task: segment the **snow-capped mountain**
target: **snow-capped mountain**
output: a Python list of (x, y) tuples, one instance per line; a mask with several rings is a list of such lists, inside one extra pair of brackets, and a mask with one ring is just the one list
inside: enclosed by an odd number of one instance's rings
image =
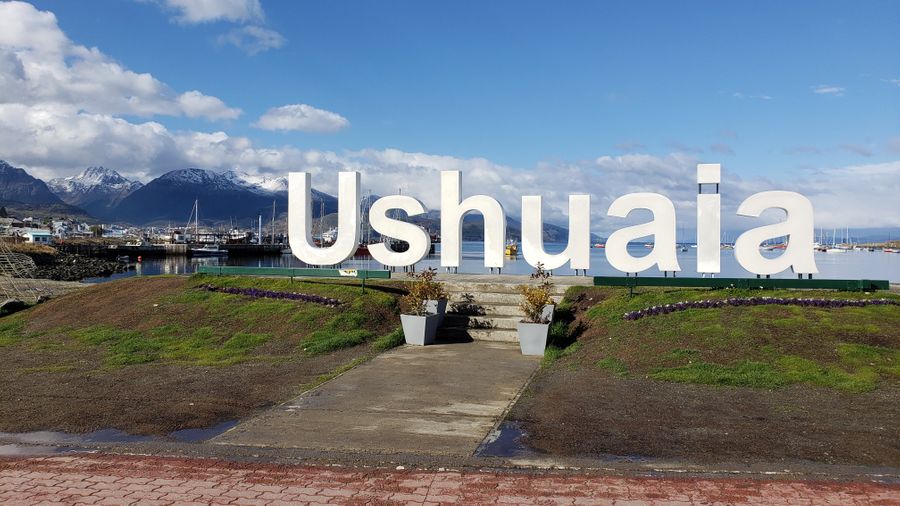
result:
[(231, 170), (223, 173), (223, 176), (240, 186), (244, 186), (259, 193), (286, 193), (288, 189), (287, 177), (268, 177), (256, 175), (251, 175), (243, 172)]
[[(220, 173), (203, 169), (189, 168), (171, 171), (155, 179), (133, 192), (120, 203), (115, 210), (116, 219), (138, 224), (166, 222), (176, 224), (186, 221), (196, 199), (199, 204), (201, 222), (217, 222), (253, 220), (260, 216), (271, 216), (273, 201), (278, 215), (287, 211), (287, 191), (286, 178), (268, 178), (252, 176), (235, 171)], [(336, 212), (338, 199), (320, 192), (313, 191), (313, 215), (318, 216), (321, 206), (320, 202), (324, 202), (326, 214)]]
[(52, 179), (47, 183), (50, 190), (68, 204), (83, 208), (92, 215), (101, 218), (109, 218), (114, 217), (114, 208), (126, 197), (134, 191), (143, 186), (140, 182), (127, 179), (114, 170), (101, 167), (89, 167), (76, 176)]

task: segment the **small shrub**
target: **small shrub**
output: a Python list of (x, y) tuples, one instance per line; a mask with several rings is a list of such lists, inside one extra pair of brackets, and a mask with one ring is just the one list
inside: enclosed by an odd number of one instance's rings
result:
[(553, 303), (551, 293), (553, 285), (549, 280), (550, 274), (543, 269), (543, 263), (538, 263), (535, 268), (535, 272), (531, 275), (531, 279), (540, 281), (535, 285), (519, 285), (519, 291), (523, 298), (519, 306), (525, 315), (523, 321), (530, 323), (548, 323), (549, 319), (544, 313), (544, 307), (549, 304)]
[(428, 300), (436, 300), (448, 298), (442, 283), (436, 281), (437, 271), (433, 268), (429, 268), (417, 273), (408, 273), (408, 276), (414, 280), (407, 284), (408, 293), (401, 300), (401, 304), (406, 314), (411, 314), (421, 316), (426, 315), (426, 304)]

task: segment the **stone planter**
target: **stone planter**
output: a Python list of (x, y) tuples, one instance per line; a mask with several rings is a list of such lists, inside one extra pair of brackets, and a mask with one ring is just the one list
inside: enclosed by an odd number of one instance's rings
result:
[(541, 316), (542, 321), (549, 323), (553, 323), (555, 308), (555, 304), (549, 304), (544, 306)]
[(518, 322), (517, 327), (518, 336), (521, 352), (524, 355), (543, 356), (546, 347), (550, 323), (538, 323)]
[(442, 325), (446, 311), (448, 301), (445, 299), (439, 299), (437, 300), (426, 300), (426, 312), (430, 314), (436, 314), (440, 316), (438, 326)]
[(421, 346), (434, 343), (441, 316), (437, 314), (427, 314), (423, 316), (413, 315), (401, 314), (401, 321), (406, 343), (410, 345), (417, 345)]

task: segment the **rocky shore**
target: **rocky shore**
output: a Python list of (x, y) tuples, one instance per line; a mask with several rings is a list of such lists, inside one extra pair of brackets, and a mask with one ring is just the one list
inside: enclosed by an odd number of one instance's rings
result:
[(37, 266), (34, 276), (37, 278), (61, 281), (78, 281), (85, 278), (109, 276), (116, 273), (124, 272), (132, 268), (129, 264), (97, 258), (59, 252), (53, 255), (31, 255)]

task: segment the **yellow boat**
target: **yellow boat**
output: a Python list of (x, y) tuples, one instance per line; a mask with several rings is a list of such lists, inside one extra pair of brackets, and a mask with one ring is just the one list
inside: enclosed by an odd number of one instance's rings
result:
[(506, 245), (505, 250), (505, 256), (517, 256), (518, 250), (518, 246), (517, 242), (513, 241), (509, 241)]

